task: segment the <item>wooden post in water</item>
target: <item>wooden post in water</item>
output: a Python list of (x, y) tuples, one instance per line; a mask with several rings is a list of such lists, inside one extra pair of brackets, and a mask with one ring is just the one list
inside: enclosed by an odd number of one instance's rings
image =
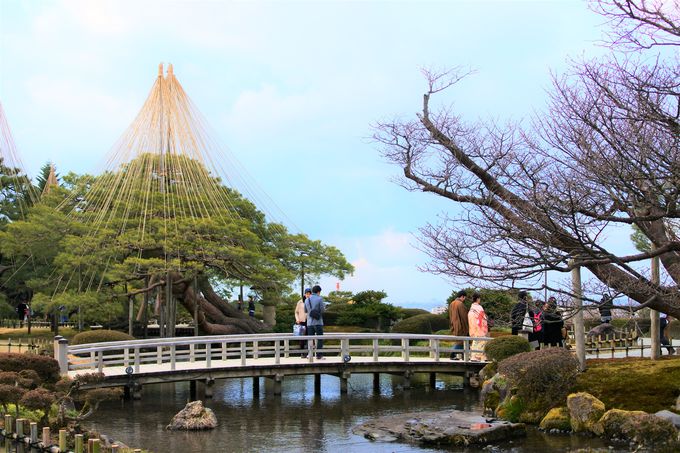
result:
[(585, 336), (582, 296), (582, 288), (580, 267), (577, 266), (572, 269), (572, 278), (573, 308), (575, 312), (573, 319), (576, 348), (576, 357), (579, 363), (579, 371), (585, 371), (586, 367)]
[(60, 451), (66, 451), (67, 447), (67, 438), (66, 436), (67, 432), (64, 428), (59, 430), (58, 440), (58, 444)]
[[(651, 354), (650, 356), (652, 360), (657, 360), (661, 355), (661, 345), (660, 338), (661, 334), (660, 329), (660, 316), (658, 310), (650, 310), (650, 326)], [(660, 266), (659, 257), (653, 257), (651, 263), (651, 276), (652, 284), (658, 286), (660, 283)], [(655, 249), (654, 245), (652, 245), (652, 249)]]
[(84, 447), (84, 438), (83, 434), (76, 434), (75, 437), (75, 453), (83, 453)]
[(380, 394), (380, 373), (374, 372), (373, 375), (373, 392), (377, 394)]
[(429, 385), (431, 390), (437, 389), (436, 388), (436, 374), (435, 372), (431, 372), (429, 375)]
[(260, 389), (260, 380), (258, 376), (252, 378), (253, 386), (253, 399), (259, 399)]

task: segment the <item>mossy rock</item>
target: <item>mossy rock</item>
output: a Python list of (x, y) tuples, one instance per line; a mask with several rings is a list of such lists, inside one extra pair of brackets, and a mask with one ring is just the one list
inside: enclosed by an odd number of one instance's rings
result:
[(112, 330), (101, 329), (99, 330), (94, 330), (86, 331), (76, 334), (72, 339), (70, 343), (73, 345), (89, 344), (96, 343), (118, 341), (125, 341), (134, 340), (135, 338), (123, 332)]
[(520, 398), (515, 395), (507, 397), (504, 401), (500, 403), (496, 411), (496, 415), (500, 418), (514, 423), (519, 422), (523, 413), (525, 412), (525, 406), (524, 402)]
[(547, 431), (555, 429), (562, 431), (571, 431), (571, 425), (569, 413), (569, 409), (566, 407), (558, 407), (550, 410), (541, 421), (539, 427)]
[(610, 409), (602, 416), (596, 425), (594, 431), (595, 434), (609, 438), (617, 438), (624, 439), (625, 437), (623, 433), (624, 426), (629, 418), (633, 416), (647, 414), (643, 411), (629, 411), (618, 409)]
[(677, 440), (678, 432), (671, 421), (642, 411), (628, 411), (617, 409), (611, 409), (602, 416), (598, 423), (598, 434), (608, 438), (615, 438), (632, 442), (643, 445), (659, 445), (675, 443)]
[(598, 399), (589, 393), (582, 392), (571, 394), (567, 397), (567, 406), (569, 410), (572, 431), (577, 432), (595, 432), (600, 429), (596, 425), (605, 412), (605, 405)]

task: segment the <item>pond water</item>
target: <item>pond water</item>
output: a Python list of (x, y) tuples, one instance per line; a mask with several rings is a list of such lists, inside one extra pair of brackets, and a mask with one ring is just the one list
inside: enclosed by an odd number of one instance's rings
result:
[[(204, 432), (176, 432), (163, 430), (174, 415), (184, 407), (189, 397), (189, 383), (182, 383), (145, 386), (141, 401), (110, 402), (102, 404), (97, 414), (84, 425), (136, 448), (143, 448), (157, 453), (216, 452), (385, 452), (490, 451), (480, 448), (428, 448), (406, 444), (373, 442), (352, 433), (352, 428), (358, 424), (376, 417), (406, 412), (454, 409), (481, 412), (478, 390), (464, 389), (456, 378), (437, 380), (437, 389), (430, 389), (425, 376), (412, 378), (413, 389), (405, 390), (400, 387), (401, 378), (381, 374), (380, 395), (373, 392), (372, 375), (357, 375), (350, 377), (348, 394), (340, 395), (339, 380), (332, 376), (321, 376), (321, 396), (314, 397), (314, 380), (312, 376), (288, 377), (283, 381), (282, 396), (274, 396), (271, 381), (261, 378), (259, 398), (252, 398), (252, 379), (236, 379), (216, 381), (213, 399), (203, 400), (216, 414), (219, 424), (216, 429)], [(547, 435), (531, 428), (527, 438), (496, 445), (498, 452), (568, 451), (586, 447), (608, 447), (602, 440), (572, 435)]]

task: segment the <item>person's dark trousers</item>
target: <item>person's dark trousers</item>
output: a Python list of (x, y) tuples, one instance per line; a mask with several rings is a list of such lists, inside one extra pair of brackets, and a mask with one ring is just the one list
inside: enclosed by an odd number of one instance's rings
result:
[[(461, 352), (452, 352), (449, 359), (454, 360), (459, 359), (463, 359), (463, 353)], [(463, 345), (462, 343), (458, 343), (453, 346), (454, 351), (455, 350), (463, 350)]]
[[(307, 326), (307, 334), (310, 335), (323, 336), (323, 325), (313, 325), (311, 326)], [(316, 349), (317, 350), (316, 357), (321, 359), (322, 355), (320, 351), (323, 349), (323, 339), (318, 339)]]
[(664, 331), (668, 323), (668, 322), (667, 318), (661, 318), (660, 321), (659, 332), (660, 330), (660, 341), (662, 345), (666, 347), (669, 354), (674, 354), (675, 350), (672, 346), (670, 342), (664, 335)]

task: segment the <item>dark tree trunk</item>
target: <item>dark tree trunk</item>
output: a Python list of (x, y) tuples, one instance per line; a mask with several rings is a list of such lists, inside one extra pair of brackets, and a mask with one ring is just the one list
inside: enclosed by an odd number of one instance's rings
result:
[(269, 326), (239, 311), (231, 306), (216, 293), (206, 278), (199, 279), (200, 294), (196, 293), (195, 289), (181, 278), (180, 274), (174, 274), (173, 294), (190, 313), (194, 313), (194, 308), (198, 303), (198, 323), (201, 334), (210, 335), (226, 335), (253, 334), (271, 331)]

